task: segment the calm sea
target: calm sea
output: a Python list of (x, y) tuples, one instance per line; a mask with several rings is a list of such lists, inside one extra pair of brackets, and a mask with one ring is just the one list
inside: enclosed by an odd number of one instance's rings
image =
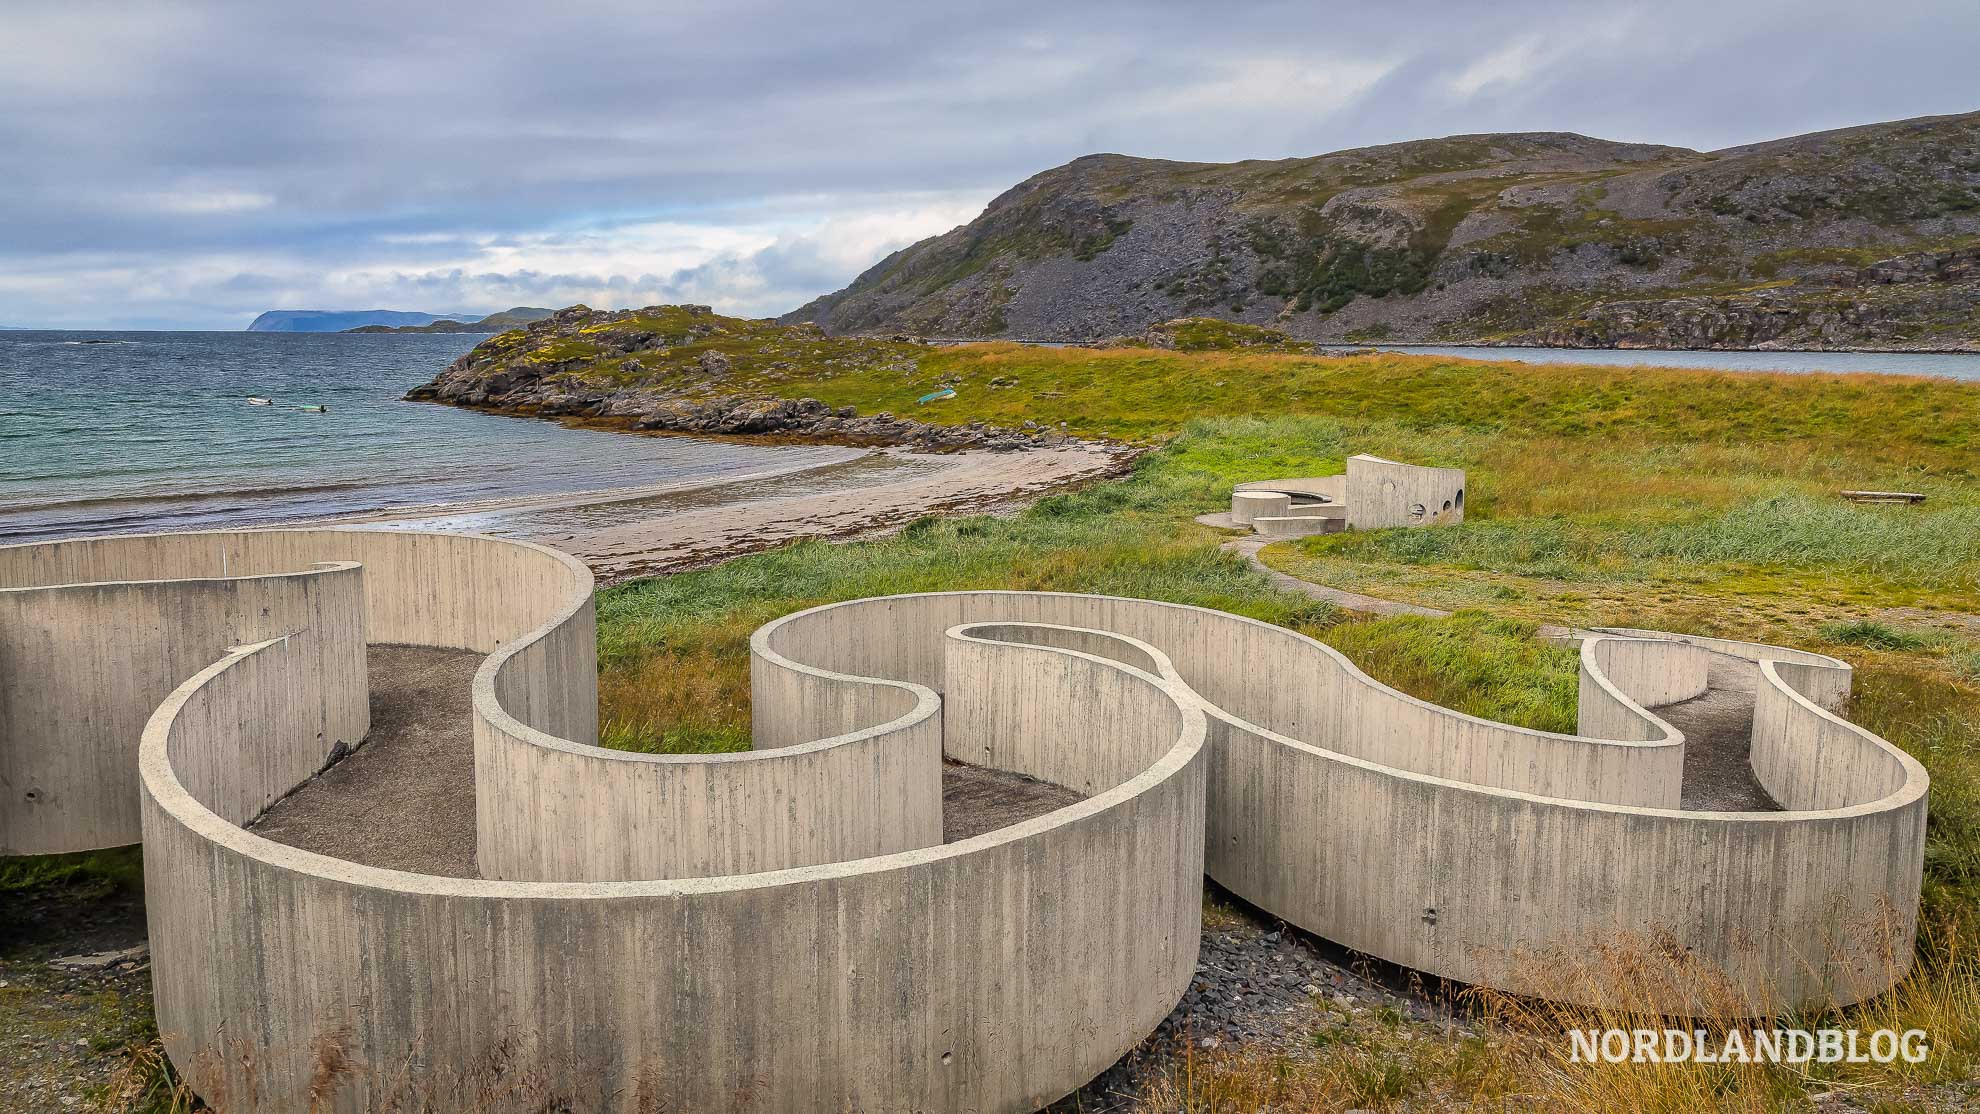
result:
[(1937, 354), (1919, 353), (1838, 352), (1566, 349), (1522, 347), (1471, 347), (1416, 345), (1378, 345), (1382, 350), (1460, 356), (1477, 359), (1606, 365), (1641, 365), (1708, 368), (1754, 371), (1821, 372), (1869, 372), (1912, 375), (1928, 375), (1980, 381), (1980, 353)]
[[(0, 331), (0, 543), (79, 534), (256, 523), (405, 506), (729, 477), (835, 459), (843, 450), (751, 445), (573, 430), (540, 420), (508, 418), (399, 399), (482, 338), (464, 335), (34, 332)], [(273, 406), (247, 405), (249, 395), (273, 398)], [(313, 404), (329, 407), (326, 414), (295, 409)]]

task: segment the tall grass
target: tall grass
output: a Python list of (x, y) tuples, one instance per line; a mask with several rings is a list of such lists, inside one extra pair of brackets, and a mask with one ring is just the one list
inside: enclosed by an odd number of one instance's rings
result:
[(1573, 662), (1530, 638), (1530, 628), (1479, 617), (1347, 624), (1332, 606), (1278, 590), (1240, 558), (1219, 550), (1220, 536), (1191, 523), (1190, 516), (1226, 505), (1231, 484), (1239, 480), (1339, 468), (1354, 433), (1337, 422), (1281, 418), (1197, 422), (1165, 450), (1142, 459), (1127, 480), (1045, 499), (1013, 517), (925, 518), (892, 537), (849, 543), (804, 542), (703, 570), (628, 584), (600, 593), (601, 713), (607, 745), (646, 751), (711, 751), (746, 747), (748, 716), (747, 640), (751, 630), (773, 618), (815, 604), (874, 595), (983, 588), (1088, 592), (1158, 599), (1219, 609), (1302, 629), (1336, 645), (1372, 674), (1426, 699), (1447, 701), (1477, 714), (1535, 727), (1573, 723)]

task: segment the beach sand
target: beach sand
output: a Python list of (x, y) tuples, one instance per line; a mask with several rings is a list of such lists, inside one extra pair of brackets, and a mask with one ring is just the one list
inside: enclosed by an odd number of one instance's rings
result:
[(898, 449), (846, 451), (845, 457), (820, 465), (689, 483), (419, 508), (283, 525), (329, 524), (487, 533), (550, 545), (584, 559), (604, 583), (699, 567), (806, 538), (843, 538), (890, 532), (928, 514), (992, 511), (1017, 506), (1057, 489), (1121, 472), (1133, 456), (1129, 450), (1079, 445), (1014, 453), (972, 452), (921, 454)]

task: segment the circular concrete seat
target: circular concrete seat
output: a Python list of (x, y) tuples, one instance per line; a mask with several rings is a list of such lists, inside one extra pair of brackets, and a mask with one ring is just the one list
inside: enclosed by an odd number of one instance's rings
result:
[(1284, 515), (1291, 504), (1291, 497), (1286, 493), (1263, 491), (1241, 491), (1233, 494), (1231, 515), (1234, 522), (1241, 525), (1250, 525), (1258, 517)]

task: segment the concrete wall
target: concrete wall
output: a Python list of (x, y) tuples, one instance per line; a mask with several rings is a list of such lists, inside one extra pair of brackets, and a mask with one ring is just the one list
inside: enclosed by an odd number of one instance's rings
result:
[[(1701, 813), (1674, 809), (1684, 740), (1641, 705), (1695, 691), (1710, 646), (1621, 635), (1583, 642), (1588, 736), (1536, 732), (1464, 716), (1384, 687), (1311, 638), (1234, 615), (1151, 601), (1043, 593), (963, 592), (847, 601), (781, 617), (751, 638), (755, 753), (668, 758), (596, 750), (590, 575), (568, 557), (514, 542), (379, 532), (291, 531), (91, 543), (41, 555), (0, 552), (0, 567), (22, 576), (88, 575), (128, 543), (164, 564), (248, 570), (335, 558), (362, 562), (367, 626), (402, 641), (489, 651), (473, 687), (483, 869), (523, 880), (439, 878), (363, 867), (269, 842), (240, 826), (322, 761), (321, 712), (357, 700), (364, 678), (317, 664), (355, 627), (354, 608), (230, 653), (171, 692), (147, 724), (139, 757), (158, 1022), (172, 1060), (207, 1100), (227, 1110), (325, 1108), (351, 1112), (430, 1099), (487, 1109), (1031, 1110), (1084, 1083), (1152, 1029), (1182, 993), (1194, 965), (1203, 872), (1267, 911), (1346, 946), (1432, 974), (1529, 993), (1604, 1003), (1618, 984), (1586, 961), (1621, 940), (1638, 956), (1676, 949), (1716, 973), (1708, 986), (1681, 972), (1650, 992), (1662, 1008), (1716, 1014), (1866, 997), (1908, 966), (1923, 850), (1926, 775), (1913, 759), (1826, 710), (1848, 669), (1830, 659), (1747, 647), (1763, 684), (1753, 745), (1756, 772), (1789, 812)], [(1002, 830), (939, 847), (941, 754), (1080, 788), (1090, 799)]]
[[(1030, 742), (1013, 763), (1088, 785), (1092, 799), (1026, 823), (957, 844), (795, 869), (680, 881), (525, 883), (433, 878), (357, 866), (272, 843), (238, 827), (255, 812), (218, 775), (247, 722), (274, 748), (309, 754), (311, 730), (294, 714), (338, 681), (304, 667), (308, 635), (242, 648), (190, 680), (162, 704), (144, 736), (145, 828), (159, 1025), (173, 1060), (208, 1100), (228, 1110), (303, 1108), (313, 1086), (335, 1094), (325, 1107), (352, 1111), (434, 1095), (482, 1109), (535, 1109), (554, 1097), (582, 1109), (730, 1109), (747, 1093), (758, 1110), (1033, 1109), (1085, 1082), (1144, 1036), (1176, 1002), (1194, 968), (1202, 865), (1204, 719), (1164, 661), (1159, 675), (1039, 639), (1004, 642), (996, 630), (948, 639), (971, 664), (952, 696), (963, 713)], [(899, 697), (792, 707), (781, 722), (825, 721), (870, 732)], [(844, 686), (868, 685), (931, 708), (934, 694), (897, 681), (835, 677)], [(249, 763), (241, 775), (268, 790), (287, 779), (275, 761)], [(830, 670), (770, 656), (775, 672), (825, 677)], [(939, 781), (888, 787), (940, 804)], [(522, 1077), (544, 1081), (513, 1095), (492, 1093)], [(498, 686), (484, 669), (477, 714)]]
[(1461, 469), (1414, 466), (1366, 455), (1354, 455), (1346, 461), (1346, 502), (1350, 511), (1349, 526), (1354, 529), (1457, 523), (1463, 521), (1465, 474)]
[[(1327, 528), (1285, 521), (1305, 515), (1343, 519), (1349, 529), (1449, 524), (1463, 521), (1466, 474), (1460, 469), (1416, 466), (1363, 454), (1348, 457), (1343, 475), (1256, 481), (1237, 484), (1233, 490), (1231, 518), (1236, 525), (1254, 525), (1259, 533), (1286, 536), (1328, 532)], [(1326, 501), (1322, 504), (1299, 504), (1292, 501), (1293, 495)]]
[[(333, 699), (309, 706), (316, 740), (307, 768), (289, 784), (321, 767), (338, 748), (356, 746), (369, 731), (361, 570), (354, 564), (292, 563), (296, 571), (220, 580), (221, 568), (153, 562), (153, 545), (141, 543), (89, 570), (101, 583), (63, 583), (58, 565), (36, 573), (18, 549), (0, 548), (0, 571), (36, 586), (0, 580), (0, 855), (70, 852), (136, 843), (141, 838), (136, 760), (140, 731), (153, 710), (177, 685), (237, 645), (306, 630), (317, 633), (308, 667), (340, 677)], [(175, 572), (214, 579), (152, 579)]]
[(1285, 493), (1269, 491), (1240, 491), (1233, 492), (1231, 507), (1231, 521), (1241, 525), (1249, 525), (1259, 517), (1285, 515), (1291, 503), (1291, 497)]
[[(1669, 739), (1678, 733), (1645, 708), (1695, 698), (1708, 689), (1710, 654), (1705, 649), (1686, 643), (1650, 637), (1590, 637), (1581, 642), (1576, 731), (1582, 736), (1649, 741)], [(1677, 783), (1673, 782), (1660, 804), (1675, 806), (1679, 800)]]
[(1853, 782), (1836, 790), (1858, 798), (1848, 810), (1747, 814), (1678, 811), (1683, 737), (1630, 700), (1629, 689), (1660, 699), (1696, 690), (1705, 660), (1693, 647), (1591, 639), (1583, 668), (1615, 660), (1624, 680), (1597, 683), (1624, 729), (1614, 741), (1534, 732), (1466, 717), (1407, 697), (1369, 679), (1329, 648), (1285, 629), (1179, 605), (1072, 595), (977, 592), (858, 600), (785, 617), (758, 633), (780, 640), (801, 637), (835, 669), (944, 688), (950, 682), (930, 632), (965, 623), (1046, 623), (1116, 632), (1162, 648), (1206, 706), (1212, 737), (1207, 872), (1249, 901), (1325, 937), (1420, 970), (1503, 988), (1587, 998), (1604, 993), (1598, 976), (1568, 989), (1557, 981), (1592, 945), (1640, 933), (1675, 940), (1725, 977), (1707, 993), (1682, 980), (1661, 989), (1665, 1005), (1707, 1011), (1832, 998), (1850, 1002), (1883, 988), (1907, 957), (1922, 854), (1923, 770), (1879, 739), (1856, 739), (1907, 771), (1896, 788)]

